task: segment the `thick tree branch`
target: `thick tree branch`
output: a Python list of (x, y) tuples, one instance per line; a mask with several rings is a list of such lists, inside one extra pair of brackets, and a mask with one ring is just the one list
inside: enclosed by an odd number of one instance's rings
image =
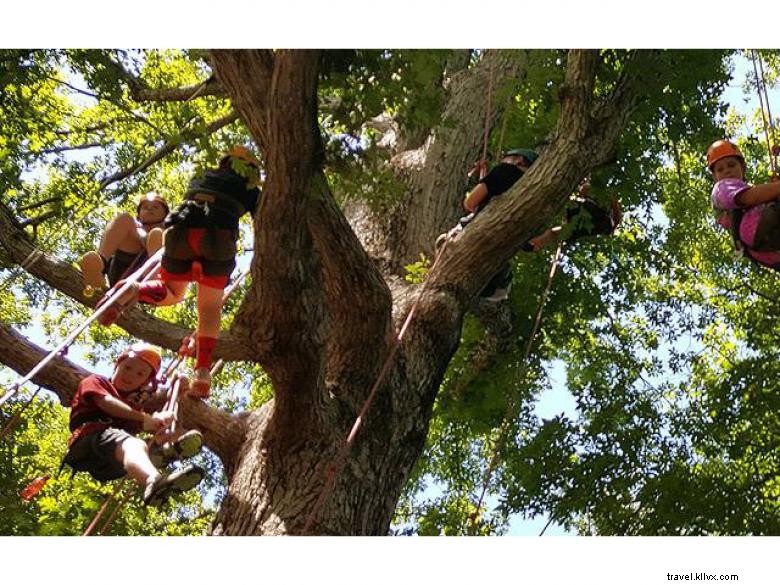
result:
[[(17, 372), (20, 376), (24, 376), (31, 370), (45, 357), (48, 352), (28, 340), (10, 326), (0, 322), (0, 362)], [(78, 385), (82, 379), (92, 373), (63, 357), (58, 356), (37, 375), (33, 378), (32, 383), (40, 385), (55, 393), (63, 406), (69, 406)]]
[(357, 412), (379, 370), (381, 358), (386, 352), (391, 335), (391, 317), (392, 299), (388, 288), (375, 264), (369, 258), (328, 189), (325, 177), (319, 174), (315, 179), (315, 194), (309, 208), (308, 226), (322, 264), (324, 287), (332, 326), (328, 337), (327, 382), (329, 386), (339, 388), (343, 394), (339, 397), (350, 401), (351, 412)]
[(263, 151), (267, 150), (268, 142), (265, 115), (267, 114), (269, 94), (274, 66), (274, 54), (268, 50), (213, 50), (211, 54), (215, 75), (229, 94), (234, 107), (240, 114)]
[[(136, 306), (125, 312), (116, 323), (134, 336), (172, 351), (178, 350), (182, 338), (191, 332), (187, 329), (153, 317)], [(29, 273), (71, 298), (92, 308), (100, 300), (96, 297), (89, 298), (85, 297), (80, 273), (67, 263), (61, 261), (44, 254), (26, 268)], [(23, 265), (37, 249), (21, 229), (11, 213), (4, 205), (0, 204), (0, 243), (7, 253), (9, 260), (19, 265)], [(226, 360), (239, 360), (248, 358), (249, 352), (243, 340), (231, 335), (223, 335), (215, 351), (216, 356)]]
[[(245, 415), (233, 415), (208, 405), (202, 401), (185, 397), (181, 399), (179, 413), (180, 422), (186, 428), (197, 428), (203, 432), (206, 445), (220, 457), (227, 468), (233, 466), (238, 452), (246, 434)], [(58, 355), (32, 379), (32, 383), (42, 386), (56, 394), (62, 405), (68, 407), (81, 379), (93, 373)], [(47, 355), (48, 351), (31, 342), (8, 325), (0, 323), (0, 362), (15, 371), (21, 376), (25, 375)]]

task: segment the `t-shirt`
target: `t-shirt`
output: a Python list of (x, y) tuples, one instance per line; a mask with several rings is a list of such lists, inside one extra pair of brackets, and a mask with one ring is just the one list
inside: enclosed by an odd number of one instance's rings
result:
[(481, 204), (480, 208), (484, 207), (492, 198), (503, 193), (513, 186), (523, 175), (525, 172), (515, 165), (507, 163), (500, 163), (491, 170), (480, 182), (486, 185), (488, 194)]
[(760, 252), (751, 249), (763, 210), (766, 204), (749, 207), (741, 206), (735, 199), (752, 186), (740, 179), (728, 178), (717, 182), (713, 188), (711, 196), (712, 204), (718, 214), (718, 223), (727, 230), (731, 231), (732, 219), (730, 211), (741, 208), (745, 209), (739, 231), (739, 238), (746, 248), (749, 255), (762, 264), (773, 266), (780, 263), (780, 252)]
[(111, 416), (100, 409), (94, 399), (100, 396), (111, 396), (134, 408), (138, 407), (131, 400), (135, 393), (127, 394), (120, 393), (112, 383), (105, 377), (93, 374), (83, 379), (80, 383), (71, 403), (70, 430), (72, 431), (85, 422), (105, 422), (113, 427), (125, 430), (131, 434), (136, 434), (142, 430), (144, 425), (140, 422)]

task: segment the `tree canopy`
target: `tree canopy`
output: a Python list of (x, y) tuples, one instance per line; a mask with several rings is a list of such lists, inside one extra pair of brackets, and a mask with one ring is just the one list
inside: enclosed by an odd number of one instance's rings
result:
[[(226, 306), (218, 355), (228, 360), (211, 405), (188, 404), (186, 420), (207, 427), (211, 480), (204, 492), (162, 512), (146, 512), (134, 498), (111, 529), (116, 534), (201, 534), (231, 515), (215, 509), (239, 489), (243, 456), (234, 452), (236, 432), (251, 435), (273, 410), (280, 439), (302, 450), (334, 420), (334, 436), (343, 438), (365, 395), (330, 391), (341, 400), (332, 411), (317, 410), (331, 387), (370, 387), (387, 349), (382, 342), (403, 318), (428, 275), (433, 281), (431, 296), (448, 293), (467, 309), (460, 313), (442, 301), (419, 316), (425, 331), (410, 342), (433, 373), (424, 373), (408, 353), (392, 377), (396, 389), (416, 376), (436, 385), (431, 393), (380, 393), (378, 412), (419, 410), (423, 415), (402, 432), (419, 439), (423, 450), (388, 459), (388, 475), (403, 477), (401, 492), (387, 492), (394, 534), (466, 534), (474, 517), (480, 534), (506, 534), (511, 519), (543, 514), (573, 533), (607, 535), (780, 534), (780, 362), (778, 358), (780, 291), (777, 274), (734, 259), (728, 235), (714, 225), (703, 151), (716, 138), (735, 137), (748, 160), (749, 179), (763, 183), (770, 173), (760, 114), (728, 103), (727, 88), (756, 81), (734, 68), (748, 57), (739, 51), (361, 50), (322, 51), (74, 50), (0, 50), (0, 362), (20, 372), (38, 355), (24, 336), (51, 348), (92, 311), (96, 299), (85, 298), (73, 262), (94, 246), (107, 222), (120, 210), (133, 212), (135, 196), (153, 190), (177, 204), (191, 175), (215, 164), (221, 152), (236, 143), (255, 144), (265, 167), (264, 201), (256, 218), (243, 220), (241, 261), (253, 276)], [(0, 443), (0, 533), (17, 534), (77, 534), (112, 488), (62, 474), (30, 505), (15, 495), (33, 477), (57, 468), (67, 437), (67, 411), (43, 392), (25, 413), (18, 429)], [(510, 146), (540, 148), (540, 164), (478, 225), (464, 231), (462, 248), (473, 244), (472, 258), (457, 248), (432, 271), (434, 236), (454, 224), (487, 123), (489, 162)], [(518, 253), (521, 243), (543, 227), (559, 224), (568, 195), (586, 175), (599, 202), (619, 197), (625, 217), (615, 235), (566, 244), (529, 357), (524, 354), (554, 252)], [(139, 337), (173, 352), (196, 322), (193, 295), (176, 307), (132, 310), (110, 329), (93, 326), (74, 348), (81, 368), (104, 368), (129, 340)], [(491, 272), (505, 258), (513, 258), (514, 282), (509, 302), (489, 307), (475, 297)], [(553, 385), (553, 370), (564, 372), (574, 410), (541, 419), (534, 409)], [(488, 488), (487, 505), (474, 509), (509, 407), (513, 412)], [(365, 430), (372, 442), (396, 441), (403, 418), (388, 417)], [(35, 380), (65, 401), (79, 365), (69, 378)], [(759, 51), (773, 88), (780, 68), (778, 52)], [(378, 463), (362, 476), (366, 483), (385, 481)], [(23, 393), (2, 411), (6, 421), (30, 395)], [(319, 466), (330, 461), (338, 445), (311, 456)], [(314, 502), (303, 497), (299, 513), (304, 518)], [(14, 378), (11, 370), (1, 370), (0, 382)], [(32, 262), (35, 248), (46, 255)]]

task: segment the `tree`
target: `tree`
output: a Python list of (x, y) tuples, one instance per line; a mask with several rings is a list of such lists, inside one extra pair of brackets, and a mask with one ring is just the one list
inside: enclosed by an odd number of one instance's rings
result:
[[(481, 531), (501, 530), (509, 513), (545, 511), (568, 526), (590, 522), (603, 534), (691, 530), (647, 521), (642, 509), (660, 511), (685, 472), (725, 462), (698, 449), (710, 439), (709, 421), (688, 422), (683, 403), (664, 413), (662, 391), (641, 386), (648, 373), (664, 371), (657, 358), (658, 335), (671, 334), (670, 308), (685, 309), (698, 288), (671, 265), (686, 255), (674, 229), (695, 220), (698, 239), (706, 202), (669, 197), (669, 184), (686, 194), (686, 170), (694, 175), (691, 155), (718, 134), (719, 96), (730, 75), (725, 53), (708, 51), (223, 51), (131, 54), (117, 51), (5, 52), (9, 116), (19, 127), (3, 128), (8, 169), (0, 218), (0, 260), (5, 266), (22, 265), (36, 280), (25, 279), (22, 290), (34, 301), (61, 292), (69, 309), (95, 305), (81, 292), (77, 272), (50, 252), (73, 256), (88, 247), (101, 222), (90, 219), (82, 233), (57, 247), (40, 234), (64, 224), (85, 204), (121, 203), (136, 189), (180, 189), (186, 162), (202, 167), (214, 162), (218, 151), (247, 132), (262, 154), (265, 177), (262, 205), (255, 217), (251, 282), (215, 352), (224, 359), (260, 365), (274, 398), (238, 414), (188, 399), (183, 406), (183, 424), (200, 429), (225, 468), (228, 488), (212, 527), (212, 534), (300, 534), (325, 485), (326, 473), (394, 345), (394, 334), (417, 301), (414, 319), (388, 370), (349, 457), (313, 528), (317, 534), (386, 534), (394, 517), (412, 519), (418, 531), (462, 532), (510, 393), (524, 400), (491, 490), (502, 500), (493, 518), (481, 511)], [(628, 208), (640, 210), (660, 201), (675, 222), (660, 252), (649, 222), (633, 221), (621, 241), (592, 254), (572, 254), (550, 300), (545, 338), (525, 365), (515, 338), (527, 336), (536, 300), (531, 294), (495, 310), (481, 304), (477, 295), (491, 275), (555, 218), (578, 183), (592, 173), (594, 186), (620, 191)], [(546, 143), (539, 159), (520, 182), (488, 207), (431, 265), (434, 238), (455, 222), (467, 183), (464, 171), (480, 156), (486, 120), (492, 152), (504, 145)], [(529, 421), (529, 408), (544, 379), (544, 360), (564, 357), (585, 425), (561, 416), (537, 426)], [(175, 351), (192, 321), (184, 306), (151, 314), (134, 308), (118, 324), (131, 335)], [(0, 329), (0, 361), (19, 372), (29, 369), (44, 352), (15, 331), (6, 313)], [(66, 402), (84, 371), (62, 357), (36, 379)], [(61, 97), (63, 69), (88, 82), (94, 103), (79, 108)], [(457, 487), (432, 509), (414, 502), (427, 473)], [(518, 289), (539, 292), (547, 258), (523, 259)], [(62, 152), (95, 144), (105, 153), (89, 163), (66, 161)], [(21, 176), (26, 163), (48, 161), (49, 181), (31, 184)], [(709, 401), (716, 399), (724, 371), (696, 377)], [(706, 250), (705, 270), (723, 270), (723, 242)], [(688, 520), (699, 531), (713, 531), (696, 510)], [(765, 463), (765, 488), (777, 466), (771, 456)], [(676, 314), (693, 333), (696, 315)], [(116, 338), (93, 331), (94, 340), (105, 346)], [(665, 177), (669, 157), (677, 164), (677, 176)], [(409, 270), (424, 275), (424, 286), (406, 277)], [(37, 214), (50, 199), (56, 201), (51, 215)], [(36, 246), (49, 253), (30, 264)], [(685, 356), (682, 363), (697, 368), (696, 356)], [(770, 523), (747, 530), (775, 531)]]

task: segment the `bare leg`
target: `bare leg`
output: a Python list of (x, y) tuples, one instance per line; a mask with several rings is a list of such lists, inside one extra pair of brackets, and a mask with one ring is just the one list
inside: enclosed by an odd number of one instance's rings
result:
[(212, 353), (219, 335), (223, 290), (199, 284), (198, 289), (198, 318), (196, 366), (194, 380), (189, 394), (194, 397), (207, 398), (209, 394), (211, 379), (210, 370)]
[(144, 248), (144, 242), (139, 232), (134, 218), (127, 213), (121, 213), (110, 222), (105, 231), (97, 252), (104, 258), (109, 258), (118, 250), (129, 253), (136, 254), (140, 253)]
[(115, 452), (115, 456), (123, 465), (129, 476), (133, 478), (143, 488), (146, 484), (155, 479), (160, 475), (158, 471), (152, 464), (149, 458), (148, 452), (148, 448), (145, 442), (135, 437), (130, 437), (117, 446)]
[(207, 337), (218, 338), (220, 329), (223, 289), (215, 288), (199, 284), (197, 301), (198, 303), (198, 324), (197, 335), (200, 337)]

